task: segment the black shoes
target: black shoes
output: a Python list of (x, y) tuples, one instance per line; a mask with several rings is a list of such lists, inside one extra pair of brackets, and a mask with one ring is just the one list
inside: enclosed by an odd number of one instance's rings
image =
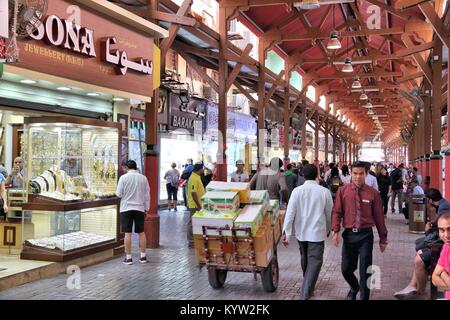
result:
[(350, 289), (350, 290), (347, 296), (347, 300), (356, 300), (356, 297), (360, 289), (359, 286), (358, 288)]
[(147, 257), (141, 257), (139, 261), (140, 263), (145, 264), (143, 263), (148, 263)]
[(133, 260), (131, 259), (129, 259), (125, 258), (123, 262), (123, 264), (130, 265), (134, 264), (133, 263)]

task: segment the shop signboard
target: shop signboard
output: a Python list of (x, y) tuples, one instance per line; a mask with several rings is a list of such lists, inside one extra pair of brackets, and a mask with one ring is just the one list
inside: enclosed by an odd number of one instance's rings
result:
[(80, 24), (75, 24), (70, 17), (69, 7), (73, 5), (72, 1), (60, 0), (48, 1), (47, 15), (40, 26), (30, 37), (18, 39), (18, 44), (20, 51), (20, 62), (17, 66), (26, 69), (85, 83), (134, 94), (139, 97), (148, 97), (152, 95), (153, 89), (153, 69), (159, 67), (154, 64), (154, 40), (149, 36), (115, 21), (100, 13), (80, 5)]
[[(255, 119), (250, 115), (239, 112), (234, 112), (232, 108), (228, 108), (227, 113), (227, 135), (240, 139), (245, 140), (251, 141), (256, 140), (257, 126)], [(216, 136), (218, 128), (218, 106), (216, 103), (208, 101), (207, 105), (206, 124), (206, 131), (211, 135)]]
[(8, 31), (9, 27), (8, 26), (9, 21), (8, 16), (8, 2), (10, 1), (2, 0), (4, 1), (0, 1), (0, 37), (7, 38), (9, 37)]
[(159, 91), (158, 115), (158, 124), (168, 125), (168, 111), (169, 110), (168, 103), (168, 91), (165, 89), (160, 88)]
[[(290, 147), (291, 146), (293, 146), (294, 138), (296, 132), (297, 131), (290, 127), (289, 130), (288, 139)], [(279, 142), (280, 146), (284, 146), (284, 127), (285, 126), (281, 125), (279, 127)]]
[(177, 94), (170, 92), (168, 95), (168, 104), (170, 105), (169, 128), (170, 131), (181, 129), (188, 131), (190, 135), (194, 135), (194, 133), (202, 132), (203, 120), (205, 116), (206, 101), (202, 99), (195, 99), (191, 98), (187, 104), (183, 104)]

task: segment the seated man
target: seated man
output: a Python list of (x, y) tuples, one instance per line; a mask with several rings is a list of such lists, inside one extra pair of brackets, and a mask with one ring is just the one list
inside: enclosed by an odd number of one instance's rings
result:
[(439, 259), (432, 276), (432, 281), (435, 286), (442, 290), (446, 290), (445, 295), (445, 300), (450, 300), (450, 211), (446, 211), (446, 212), (440, 215), (437, 222), (438, 225), (439, 235), (441, 239), (444, 243)]
[[(422, 295), (425, 291), (427, 283), (429, 270), (431, 263), (432, 254), (431, 249), (431, 245), (437, 243), (443, 243), (438, 233), (437, 225), (428, 223), (426, 229), (425, 237), (422, 237), (416, 240), (416, 253), (412, 278), (408, 286), (402, 290), (395, 293), (394, 297), (398, 299), (410, 299)], [(449, 213), (450, 209), (438, 210), (437, 221), (443, 215)]]

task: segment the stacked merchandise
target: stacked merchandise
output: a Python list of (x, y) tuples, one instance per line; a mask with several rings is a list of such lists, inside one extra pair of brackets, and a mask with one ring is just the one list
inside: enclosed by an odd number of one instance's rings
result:
[(240, 204), (239, 201), (239, 197), (237, 192), (225, 192), (209, 191), (203, 196), (201, 200), (202, 206), (202, 210), (209, 212), (237, 212)]
[(270, 203), (268, 191), (264, 190), (253, 190), (249, 192), (251, 193), (250, 194), (248, 202), (243, 203), (246, 204), (259, 204), (263, 205), (264, 209), (264, 210), (268, 211), (270, 208)]
[[(255, 236), (259, 228), (262, 223), (267, 211), (265, 211), (262, 205), (246, 205), (242, 210), (234, 222), (234, 226), (237, 228), (251, 228), (251, 235)], [(236, 234), (238, 236), (245, 236), (248, 234), (244, 231), (237, 231)]]
[(239, 193), (240, 203), (248, 203), (250, 195), (250, 183), (230, 182), (211, 181), (206, 187), (206, 191), (230, 192), (237, 192)]
[[(232, 229), (234, 221), (238, 215), (239, 203), (239, 197), (237, 192), (225, 192), (209, 191), (201, 199), (202, 209), (194, 214), (192, 218), (193, 231), (194, 237), (203, 236), (203, 226)], [(213, 229), (207, 229), (207, 235), (219, 235), (218, 231)], [(224, 230), (222, 234), (226, 236), (232, 236), (231, 230)]]
[(270, 204), (268, 213), (270, 217), (271, 222), (274, 227), (274, 237), (277, 241), (281, 236), (281, 234), (283, 225), (280, 219), (280, 210), (279, 201), (277, 200), (270, 200)]
[[(248, 183), (211, 182), (207, 188), (207, 193), (201, 198), (202, 210), (196, 213), (192, 218), (194, 241), (197, 258), (200, 263), (213, 262), (234, 265), (241, 265), (267, 267), (273, 255), (274, 232), (272, 222), (273, 214), (269, 214), (271, 208), (267, 191), (250, 191)], [(218, 237), (218, 230), (208, 228), (205, 237), (203, 233), (203, 226), (224, 228), (221, 233), (223, 237)], [(250, 228), (249, 233), (244, 230), (237, 230), (234, 240), (231, 228)], [(275, 205), (273, 211), (278, 212)], [(238, 210), (240, 204), (244, 206)]]

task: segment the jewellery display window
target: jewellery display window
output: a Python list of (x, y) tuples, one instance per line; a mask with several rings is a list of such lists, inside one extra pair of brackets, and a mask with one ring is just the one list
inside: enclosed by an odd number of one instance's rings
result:
[(123, 243), (123, 235), (119, 233), (119, 200), (115, 195), (118, 179), (119, 154), (121, 153), (121, 140), (120, 124), (98, 120), (62, 117), (25, 118), (23, 156), (25, 168), (25, 176), (24, 191), (26, 199), (22, 206), (22, 222), (25, 228), (31, 225), (34, 232), (23, 238), (21, 258), (26, 259), (49, 261), (64, 261), (110, 249), (120, 248)]
[[(55, 209), (67, 209), (67, 211), (56, 211), (52, 210), (52, 204), (48, 202), (46, 206), (41, 203), (38, 210), (23, 210), (23, 215), (31, 218), (23, 219), (24, 229), (33, 230), (33, 233), (23, 233), (21, 259), (25, 259), (49, 261), (65, 261), (78, 257), (113, 248), (117, 245), (118, 237), (118, 216), (117, 205), (108, 205), (95, 208), (88, 208), (72, 210), (74, 208), (63, 208), (54, 203)], [(24, 205), (28, 208), (30, 205)]]
[[(114, 126), (107, 126), (93, 125), (103, 122), (95, 120), (87, 121), (88, 124), (69, 122), (51, 122), (46, 118), (28, 118), (25, 124), (24, 133), (24, 156), (26, 168), (27, 191), (32, 194), (39, 194), (40, 196), (64, 201), (73, 201), (114, 197), (117, 184), (119, 159), (119, 127), (113, 123)], [(65, 118), (60, 118), (53, 121), (70, 120)]]

